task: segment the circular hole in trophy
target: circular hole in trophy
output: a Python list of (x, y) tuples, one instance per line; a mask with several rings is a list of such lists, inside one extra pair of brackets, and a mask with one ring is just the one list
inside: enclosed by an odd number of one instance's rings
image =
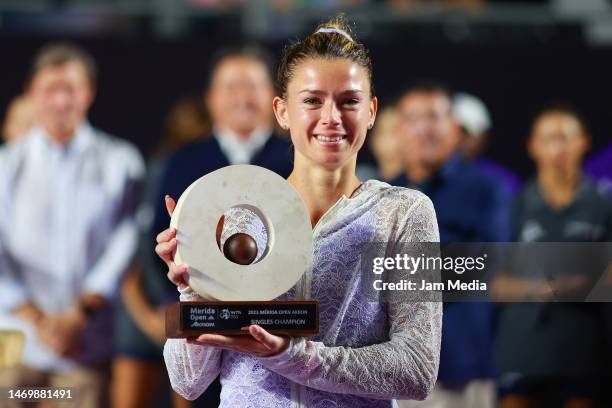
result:
[(220, 217), (217, 225), (216, 232), (217, 244), (224, 257), (234, 263), (241, 265), (250, 265), (261, 261), (269, 254), (273, 240), (273, 229), (268, 219), (261, 210), (254, 206), (247, 204), (240, 204), (231, 207)]

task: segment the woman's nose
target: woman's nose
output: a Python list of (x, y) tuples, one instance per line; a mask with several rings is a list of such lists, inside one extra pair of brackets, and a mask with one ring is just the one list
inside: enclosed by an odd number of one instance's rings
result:
[(338, 126), (341, 122), (341, 116), (340, 111), (335, 103), (331, 102), (325, 104), (322, 110), (322, 124), (332, 126)]

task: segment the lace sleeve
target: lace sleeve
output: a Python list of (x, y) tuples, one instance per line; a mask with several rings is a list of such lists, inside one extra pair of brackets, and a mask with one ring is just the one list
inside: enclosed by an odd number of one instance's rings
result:
[[(185, 339), (167, 339), (163, 354), (172, 387), (177, 393), (189, 400), (193, 400), (200, 396), (220, 373), (222, 350), (215, 347), (187, 343)], [(221, 246), (229, 236), (239, 232), (251, 235), (257, 243), (259, 259), (265, 248), (267, 240), (267, 232), (262, 222), (255, 213), (247, 209), (236, 207), (229, 210), (224, 214), (225, 219), (221, 237)], [(181, 289), (180, 301), (203, 301), (201, 297), (190, 288)]]
[[(357, 348), (347, 347), (329, 347), (320, 342), (309, 341), (303, 338), (292, 339), (288, 348), (281, 354), (261, 359), (263, 365), (275, 372), (303, 385), (324, 391), (357, 395), (371, 398), (388, 399), (425, 399), (433, 389), (437, 376), (439, 361), (441, 333), (442, 306), (440, 302), (390, 302), (389, 307), (390, 330), (388, 342)], [(398, 239), (413, 242), (439, 242), (438, 228), (432, 203), (427, 197), (423, 196), (412, 204), (398, 224), (403, 226), (397, 235)]]

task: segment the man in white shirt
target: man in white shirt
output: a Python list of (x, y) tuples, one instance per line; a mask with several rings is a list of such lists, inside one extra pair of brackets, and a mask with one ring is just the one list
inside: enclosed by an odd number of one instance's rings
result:
[(0, 330), (15, 329), (25, 333), (26, 342), (20, 366), (0, 369), (0, 384), (11, 386), (53, 386), (76, 387), (79, 406), (102, 406), (108, 395), (107, 384), (112, 345), (110, 300), (115, 294), (121, 277), (131, 260), (136, 246), (137, 232), (133, 216), (137, 201), (138, 186), (144, 171), (143, 159), (133, 146), (93, 128), (85, 118), (94, 98), (96, 73), (94, 61), (84, 50), (68, 44), (55, 44), (43, 48), (34, 60), (27, 91), (35, 110), (37, 124), (21, 141), (0, 148), (0, 248)]

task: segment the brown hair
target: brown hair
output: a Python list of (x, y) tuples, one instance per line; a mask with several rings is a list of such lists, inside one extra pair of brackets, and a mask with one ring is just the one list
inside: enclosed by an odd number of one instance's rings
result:
[(73, 61), (81, 63), (85, 70), (90, 83), (94, 83), (97, 78), (97, 68), (94, 58), (86, 51), (77, 45), (69, 43), (50, 43), (42, 47), (36, 55), (31, 66), (28, 78), (28, 83), (32, 80), (36, 74), (45, 68), (50, 67), (57, 67)]
[[(277, 74), (277, 86), (282, 98), (286, 99), (287, 87), (293, 75), (297, 65), (306, 59), (315, 58), (333, 59), (337, 58), (348, 59), (365, 68), (370, 82), (370, 95), (374, 98), (373, 70), (372, 63), (367, 48), (356, 40), (355, 36), (342, 15), (318, 26), (314, 33), (300, 41), (287, 45), (283, 51)], [(322, 30), (338, 30), (339, 32), (332, 31), (318, 32)]]
[(578, 124), (583, 134), (588, 135), (590, 134), (588, 126), (584, 116), (580, 111), (570, 104), (565, 102), (554, 102), (547, 105), (536, 114), (532, 122), (532, 135), (536, 125), (542, 118), (550, 115), (559, 114), (573, 118)]
[(452, 92), (450, 88), (444, 83), (436, 80), (426, 79), (422, 79), (415, 82), (407, 89), (403, 92), (403, 96), (405, 96), (414, 93), (437, 94), (442, 94), (450, 103), (452, 98)]

